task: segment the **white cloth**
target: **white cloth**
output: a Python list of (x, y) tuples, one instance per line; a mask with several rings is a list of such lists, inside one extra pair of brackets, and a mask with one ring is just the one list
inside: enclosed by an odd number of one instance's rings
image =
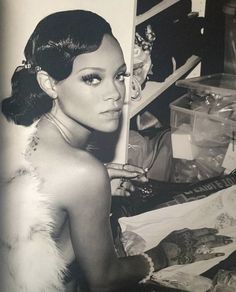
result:
[[(233, 252), (236, 250), (236, 186), (232, 186), (232, 187), (222, 190), (205, 198), (199, 200), (172, 206), (144, 213), (136, 216), (119, 218), (119, 221), (122, 231), (126, 236), (131, 232), (131, 234), (136, 233), (140, 237), (145, 240), (145, 247), (140, 252), (147, 250), (155, 246), (171, 232), (178, 229), (186, 228), (195, 229), (204, 227), (217, 228), (220, 234), (230, 236), (233, 238), (233, 243), (220, 247), (214, 249), (214, 252), (222, 252), (226, 255), (205, 261), (196, 262), (191, 264), (179, 266), (172, 266), (155, 273), (155, 279), (164, 279), (166, 274), (166, 278), (181, 272), (194, 275), (198, 275), (209, 269), (229, 256)], [(129, 253), (132, 252), (131, 245), (135, 249), (135, 242), (131, 242), (128, 244), (129, 248)]]

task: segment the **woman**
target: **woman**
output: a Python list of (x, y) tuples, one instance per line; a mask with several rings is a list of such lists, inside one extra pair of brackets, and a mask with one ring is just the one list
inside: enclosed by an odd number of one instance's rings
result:
[[(1, 291), (41, 291), (64, 291), (63, 278), (67, 266), (76, 258), (89, 290), (94, 291), (112, 291), (134, 283), (143, 283), (150, 278), (153, 272), (174, 264), (182, 264), (223, 255), (214, 253), (204, 255), (196, 253), (197, 246), (203, 243), (209, 246), (216, 246), (228, 243), (228, 238), (217, 235), (215, 230), (205, 228), (193, 231), (185, 231), (170, 235), (158, 246), (141, 255), (122, 258), (116, 256), (109, 223), (111, 196), (109, 175), (106, 167), (89, 152), (90, 135), (95, 131), (110, 133), (118, 129), (125, 93), (124, 79), (127, 74), (123, 55), (118, 42), (112, 34), (109, 24), (101, 17), (90, 12), (77, 10), (55, 13), (43, 19), (37, 26), (26, 45), (24, 66), (18, 67), (12, 78), (12, 96), (2, 102), (2, 111), (9, 121), (14, 121), (17, 126), (2, 121), (5, 127), (1, 139), (8, 147), (1, 153), (7, 169), (1, 173), (2, 182), (1, 199), (1, 213), (4, 219), (1, 223), (1, 266), (2, 270)], [(15, 150), (13, 138), (20, 136), (22, 142)], [(138, 169), (134, 169), (131, 176), (136, 177), (144, 173)]]

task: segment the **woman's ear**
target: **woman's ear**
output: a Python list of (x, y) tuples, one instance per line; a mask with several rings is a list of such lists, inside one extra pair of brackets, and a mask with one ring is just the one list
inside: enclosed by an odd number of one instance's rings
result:
[(38, 83), (42, 90), (46, 93), (51, 97), (54, 99), (56, 99), (58, 96), (55, 87), (55, 80), (51, 77), (49, 75), (46, 71), (40, 70), (42, 71), (37, 72), (37, 79)]

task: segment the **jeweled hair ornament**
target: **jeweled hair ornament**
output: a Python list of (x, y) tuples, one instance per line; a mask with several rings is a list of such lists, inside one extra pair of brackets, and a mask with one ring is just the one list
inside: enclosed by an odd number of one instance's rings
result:
[(34, 73), (36, 73), (40, 71), (41, 71), (41, 67), (39, 66), (37, 66), (33, 67), (31, 63), (29, 61), (23, 60), (22, 63), (25, 69), (34, 71)]

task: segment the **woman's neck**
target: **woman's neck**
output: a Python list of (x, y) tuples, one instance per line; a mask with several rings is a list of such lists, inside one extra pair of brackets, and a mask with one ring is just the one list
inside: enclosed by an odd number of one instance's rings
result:
[(49, 123), (53, 124), (64, 140), (70, 145), (75, 148), (78, 148), (85, 149), (88, 143), (88, 141), (92, 132), (92, 131), (64, 114), (60, 109), (54, 109), (49, 113), (45, 114), (43, 118), (49, 122)]

